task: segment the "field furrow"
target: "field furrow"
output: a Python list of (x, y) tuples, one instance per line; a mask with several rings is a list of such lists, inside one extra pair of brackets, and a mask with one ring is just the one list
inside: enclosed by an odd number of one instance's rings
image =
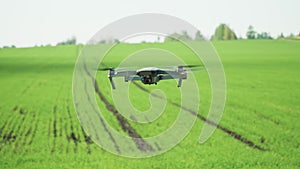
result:
[(39, 115), (36, 115), (35, 113), (31, 116), (33, 116), (33, 120), (32, 121), (33, 125), (33, 129), (30, 128), (30, 131), (32, 131), (32, 133), (28, 143), (28, 146), (31, 146), (36, 136), (37, 131), (39, 127), (39, 121), (40, 123), (39, 119)]
[[(104, 120), (98, 113), (97, 116), (103, 127), (106, 133), (107, 134), (114, 145), (115, 149), (118, 153), (120, 153), (120, 149), (114, 138), (108, 129)], [(91, 99), (88, 95), (87, 88), (87, 87), (86, 83), (84, 83), (84, 87), (85, 93), (86, 93), (88, 97), (88, 100), (90, 103)], [(90, 122), (91, 122), (93, 129), (93, 130), (97, 131), (96, 130), (97, 127), (92, 123), (92, 119), (90, 119), (89, 115), (88, 117)], [(98, 136), (97, 132), (93, 132), (96, 133), (96, 139), (100, 141), (100, 137)], [(97, 112), (97, 111), (96, 107), (92, 106), (93, 107), (93, 111), (96, 112)]]
[(75, 131), (73, 122), (69, 106), (67, 106), (67, 111), (70, 127), (71, 132), (69, 135), (66, 131), (67, 138), (69, 143), (70, 140), (72, 140), (75, 146), (74, 148), (74, 152), (77, 152), (77, 149), (78, 143), (82, 142), (80, 140), (79, 134), (78, 132), (76, 136), (75, 132), (76, 133)]
[(18, 140), (17, 138), (14, 145), (14, 152), (19, 153), (21, 152), (23, 148), (21, 143), (24, 138), (23, 136), (24, 134), (25, 129), (27, 125), (26, 123), (27, 123), (29, 116), (30, 112), (29, 112), (22, 108), (20, 108), (19, 111), (20, 116), (22, 116), (20, 123), (19, 121), (19, 126), (17, 128), (15, 132), (16, 132), (18, 136)]
[(4, 129), (2, 138), (0, 145), (1, 146), (0, 151), (2, 150), (2, 151), (6, 152), (7, 149), (9, 151), (13, 145), (13, 144), (16, 140), (18, 136), (18, 133), (15, 132), (17, 131), (19, 126), (18, 124), (19, 122), (22, 118), (19, 113), (20, 112), (14, 111), (16, 112), (10, 112), (12, 117), (10, 121), (8, 123)]
[[(198, 118), (199, 119), (204, 122), (210, 125), (214, 126), (218, 129), (219, 129), (225, 133), (229, 135), (233, 138), (243, 143), (252, 148), (257, 149), (261, 151), (265, 151), (266, 149), (256, 144), (245, 137), (231, 130), (226, 128), (226, 127), (221, 126), (203, 116), (198, 113), (193, 111), (186, 107), (184, 107), (177, 103), (173, 102), (169, 100), (171, 103), (173, 105), (179, 108), (181, 108), (187, 111)], [(150, 94), (151, 92), (145, 88), (134, 81), (132, 83), (138, 88), (145, 92), (149, 93)], [(162, 98), (156, 95), (152, 95), (155, 97), (162, 99)]]
[[(86, 67), (86, 65), (84, 65), (84, 68), (87, 74), (92, 80), (94, 82), (94, 86), (96, 94), (98, 95), (100, 99), (105, 105), (107, 110), (111, 112), (115, 117), (118, 121), (124, 132), (125, 131), (130, 136), (140, 151), (154, 151), (153, 147), (144, 140), (141, 136), (131, 125), (127, 120), (127, 119), (122, 116), (114, 107), (114, 106), (110, 104), (99, 89), (96, 79), (91, 75)], [(140, 139), (135, 139), (138, 138)]]
[(51, 153), (55, 152), (56, 148), (56, 144), (57, 130), (57, 125), (56, 110), (57, 109), (56, 105), (54, 105), (52, 113), (53, 115), (52, 125), (53, 139), (52, 144)]
[(86, 144), (86, 150), (87, 154), (91, 154), (91, 149), (90, 145), (94, 143), (93, 142), (92, 139), (88, 136), (82, 127), (81, 126), (81, 130), (84, 137), (84, 140)]

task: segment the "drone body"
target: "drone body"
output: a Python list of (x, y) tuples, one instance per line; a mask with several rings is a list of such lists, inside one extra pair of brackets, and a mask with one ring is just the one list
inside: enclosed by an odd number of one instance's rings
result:
[(192, 65), (190, 66), (177, 66), (175, 70), (167, 69), (162, 69), (155, 67), (147, 67), (132, 71), (133, 70), (127, 71), (115, 71), (118, 69), (112, 68), (101, 68), (97, 70), (107, 70), (109, 71), (108, 76), (109, 79), (113, 89), (115, 89), (115, 85), (113, 81), (114, 76), (115, 77), (124, 77), (125, 82), (139, 80), (144, 84), (152, 85), (153, 84), (157, 85), (157, 84), (160, 80), (177, 79), (178, 79), (178, 87), (181, 87), (182, 81), (182, 80), (187, 79), (187, 72), (191, 70), (186, 70), (183, 68), (188, 67), (196, 67), (196, 65)]

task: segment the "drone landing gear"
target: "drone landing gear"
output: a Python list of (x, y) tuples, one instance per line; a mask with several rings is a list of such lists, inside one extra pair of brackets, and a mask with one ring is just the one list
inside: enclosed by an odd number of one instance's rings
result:
[(182, 78), (179, 78), (177, 87), (181, 87), (182, 82)]

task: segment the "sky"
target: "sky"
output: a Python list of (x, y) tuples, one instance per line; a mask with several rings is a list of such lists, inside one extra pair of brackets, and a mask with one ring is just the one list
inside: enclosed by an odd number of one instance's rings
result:
[(159, 13), (171, 15), (187, 21), (199, 29), (207, 38), (213, 34), (215, 29), (220, 23), (224, 23), (234, 30), (238, 37), (245, 37), (248, 26), (252, 25), (257, 32), (267, 32), (276, 38), (281, 32), (288, 36), (290, 33), (297, 34), (300, 32), (300, 12), (299, 8), (300, 4), (300, 0), (206, 0), (151, 0), (146, 1), (138, 0), (106, 0), (78, 0), (0, 0), (1, 4), (0, 9), (0, 47), (14, 45), (18, 47), (22, 47), (38, 45), (45, 45), (49, 44), (54, 45), (71, 37), (75, 36), (80, 43), (85, 43), (98, 31), (105, 26), (117, 20), (127, 16), (144, 13)]

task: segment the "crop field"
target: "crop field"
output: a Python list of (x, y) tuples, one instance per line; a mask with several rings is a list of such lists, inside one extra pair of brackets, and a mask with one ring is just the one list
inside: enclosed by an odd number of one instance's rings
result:
[[(218, 128), (204, 145), (198, 143), (200, 133), (205, 123), (209, 123), (206, 118), (209, 110), (211, 95), (209, 76), (204, 72), (194, 72), (198, 84), (201, 101), (198, 113), (185, 108), (188, 116), (193, 116), (197, 119), (191, 131), (177, 146), (162, 154), (152, 157), (142, 159), (122, 157), (111, 153), (99, 147), (84, 130), (78, 119), (73, 102), (72, 89), (72, 81), (74, 68), (77, 57), (80, 53), (82, 46), (74, 45), (0, 49), (0, 168), (97, 168), (300, 168), (300, 125), (299, 121), (300, 113), (300, 43), (296, 41), (272, 40), (240, 40), (236, 41), (217, 41), (213, 44), (222, 62), (226, 76), (227, 93), (225, 110), (219, 124), (213, 124)], [(180, 108), (180, 94), (175, 80), (162, 81), (152, 86), (144, 85), (140, 82), (134, 82), (129, 85), (131, 103), (137, 109), (144, 111), (150, 108), (149, 93), (154, 90), (161, 89), (164, 93), (168, 101), (162, 115), (151, 123), (139, 124), (123, 117), (114, 106), (111, 87), (107, 78), (107, 72), (98, 72), (96, 76), (95, 97), (107, 123), (120, 133), (127, 136), (142, 138), (154, 136), (168, 129), (176, 119)], [(117, 66), (123, 58), (137, 51), (153, 48), (169, 51), (179, 56), (190, 65), (198, 61), (191, 58), (193, 53), (181, 45), (175, 42), (163, 43), (118, 44), (104, 59), (102, 64), (108, 66)], [(146, 142), (132, 142), (141, 151), (155, 151), (159, 146), (154, 147)], [(120, 81), (116, 80), (117, 90), (124, 82), (122, 77)], [(114, 142), (116, 149), (122, 151), (122, 145)], [(108, 133), (98, 133), (100, 138)]]

